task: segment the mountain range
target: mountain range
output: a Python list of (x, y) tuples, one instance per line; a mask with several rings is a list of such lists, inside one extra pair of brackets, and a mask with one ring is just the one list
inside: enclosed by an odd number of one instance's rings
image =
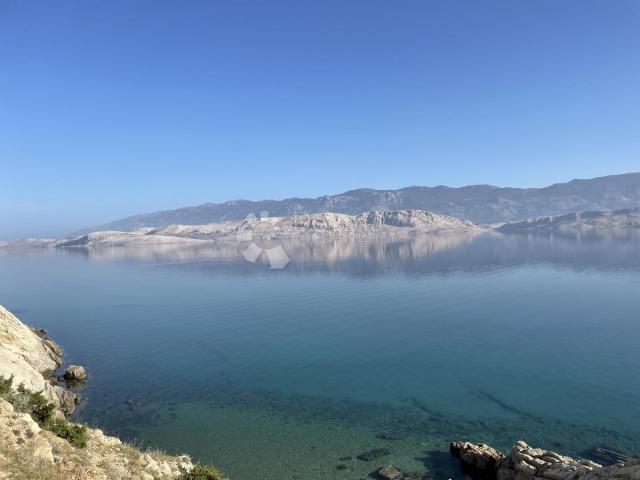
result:
[(611, 211), (586, 211), (555, 216), (538, 217), (518, 222), (507, 223), (499, 227), (498, 230), (506, 233), (547, 232), (559, 231), (587, 232), (593, 230), (609, 230), (627, 231), (640, 229), (640, 208)]
[(394, 190), (358, 189), (339, 194), (310, 198), (295, 198), (257, 201), (237, 200), (220, 203), (206, 203), (202, 205), (135, 215), (78, 232), (83, 233), (102, 230), (114, 230), (125, 231), (143, 227), (158, 228), (174, 224), (197, 225), (244, 219), (249, 215), (263, 215), (283, 217), (297, 212), (312, 213), (328, 212), (355, 215), (374, 210), (428, 210), (436, 213), (469, 220), (477, 224), (491, 224), (518, 221), (540, 216), (552, 216), (583, 211), (609, 211), (640, 207), (640, 173), (628, 173), (588, 179), (578, 179), (541, 188), (516, 188), (487, 185), (474, 185), (454, 188), (445, 186), (426, 187), (414, 186)]

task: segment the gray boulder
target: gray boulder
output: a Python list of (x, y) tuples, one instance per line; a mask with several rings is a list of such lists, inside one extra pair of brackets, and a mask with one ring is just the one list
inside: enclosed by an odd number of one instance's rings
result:
[(64, 375), (64, 379), (68, 381), (77, 382), (82, 382), (87, 380), (87, 374), (85, 368), (81, 366), (77, 365), (69, 365), (66, 369)]

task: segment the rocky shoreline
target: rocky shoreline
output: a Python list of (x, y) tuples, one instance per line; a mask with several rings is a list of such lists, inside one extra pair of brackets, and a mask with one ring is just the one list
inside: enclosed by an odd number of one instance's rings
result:
[(627, 480), (640, 480), (640, 459), (634, 459), (622, 457), (617, 458), (621, 462), (606, 466), (588, 460), (580, 460), (551, 451), (538, 448), (531, 447), (523, 441), (518, 441), (507, 455), (488, 445), (482, 443), (460, 442), (451, 442), (450, 451), (451, 455), (460, 459), (462, 471), (466, 476), (488, 480), (602, 480), (606, 479)]
[[(4, 307), (0, 306), (0, 439), (0, 479), (57, 480), (73, 479), (78, 480), (181, 480), (191, 478), (190, 472), (203, 468), (194, 465), (188, 456), (170, 456), (158, 451), (143, 452), (117, 438), (106, 435), (100, 430), (68, 422), (66, 416), (72, 414), (79, 402), (77, 394), (57, 384), (60, 379), (70, 382), (84, 381), (87, 377), (85, 368), (71, 364), (59, 378), (54, 374), (63, 364), (63, 350), (41, 329), (28, 327)], [(193, 478), (222, 479), (221, 476), (193, 476)], [(29, 410), (34, 403), (38, 408)]]
[(47, 336), (44, 330), (26, 326), (1, 305), (0, 307), (0, 375), (8, 378), (12, 376), (16, 385), (22, 384), (31, 391), (41, 392), (63, 415), (69, 415), (73, 413), (78, 402), (77, 394), (51, 382), (55, 370), (62, 366), (63, 352), (60, 346)]

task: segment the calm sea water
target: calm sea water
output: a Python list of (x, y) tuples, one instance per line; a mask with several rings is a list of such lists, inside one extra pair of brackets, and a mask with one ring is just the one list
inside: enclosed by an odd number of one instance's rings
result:
[[(66, 350), (68, 362), (86, 365), (91, 379), (81, 393), (84, 401), (76, 417), (141, 445), (188, 453), (202, 461), (217, 464), (235, 480), (296, 479), (361, 479), (388, 462), (409, 471), (430, 472), (434, 478), (456, 478), (458, 467), (448, 456), (448, 442), (459, 439), (485, 441), (507, 449), (516, 439), (567, 453), (589, 456), (593, 446), (602, 445), (640, 455), (640, 238), (611, 238), (485, 235), (473, 237), (428, 237), (402, 242), (361, 242), (283, 243), (292, 261), (285, 270), (271, 271), (265, 262), (247, 263), (241, 257), (242, 246), (234, 244), (134, 249), (0, 251), (0, 301), (28, 323), (45, 328)], [(355, 457), (374, 448), (388, 448), (389, 454), (368, 462)]]

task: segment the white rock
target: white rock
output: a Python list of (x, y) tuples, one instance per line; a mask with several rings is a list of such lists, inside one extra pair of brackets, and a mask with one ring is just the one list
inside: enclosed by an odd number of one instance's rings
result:
[(28, 436), (34, 436), (38, 434), (41, 430), (38, 424), (32, 418), (29, 414), (25, 413), (20, 413), (22, 414), (18, 414), (17, 419), (23, 424), (25, 429), (28, 433)]
[(54, 371), (60, 363), (59, 348), (55, 343), (49, 340), (44, 340), (35, 334), (33, 330), (24, 324), (5, 308), (0, 305), (0, 376), (7, 378), (13, 376), (13, 389), (17, 389), (20, 384), (32, 391), (41, 391), (46, 398), (67, 413), (71, 413), (75, 405), (75, 395), (58, 386), (54, 386), (44, 378), (43, 373)]
[(54, 461), (52, 447), (50, 443), (44, 438), (40, 436), (36, 436), (31, 442), (31, 446), (33, 453), (34, 457), (45, 461), (49, 463), (53, 463)]
[(85, 369), (83, 366), (75, 365), (69, 365), (66, 369), (64, 375), (64, 379), (72, 381), (85, 381), (87, 378), (87, 374)]

